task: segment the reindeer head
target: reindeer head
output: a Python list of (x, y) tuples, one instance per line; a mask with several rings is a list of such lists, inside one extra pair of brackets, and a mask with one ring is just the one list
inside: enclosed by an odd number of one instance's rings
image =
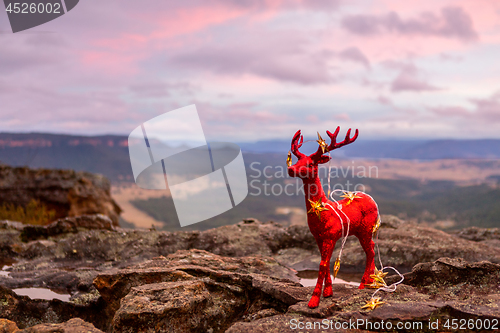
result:
[(317, 151), (309, 156), (299, 152), (299, 149), (302, 145), (303, 141), (303, 137), (300, 130), (297, 131), (294, 136), (291, 143), (291, 151), (298, 159), (297, 163), (288, 167), (288, 174), (292, 177), (298, 177), (302, 179), (313, 179), (317, 177), (318, 173), (318, 165), (329, 161), (330, 157), (323, 154), (353, 142), (358, 138), (358, 132), (357, 128), (354, 135), (351, 139), (350, 135), (351, 129), (348, 130), (344, 142), (336, 143), (337, 136), (340, 130), (340, 125), (333, 134), (327, 130), (327, 133), (331, 140), (330, 145), (326, 146), (326, 144), (320, 144)]

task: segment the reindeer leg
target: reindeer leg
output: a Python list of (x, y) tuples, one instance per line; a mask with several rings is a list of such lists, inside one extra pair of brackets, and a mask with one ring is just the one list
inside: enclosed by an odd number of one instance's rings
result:
[(326, 264), (328, 268), (328, 270), (325, 279), (325, 287), (323, 292), (323, 296), (326, 297), (331, 297), (333, 294), (332, 285), (332, 281), (330, 271), (330, 264), (332, 253), (335, 247), (335, 245), (338, 240), (339, 239), (335, 239), (332, 241), (332, 245), (329, 249), (329, 253), (325, 254), (327, 255), (327, 260)]
[(326, 264), (328, 268), (327, 275), (326, 273), (325, 280), (324, 284), (325, 286), (323, 292), (323, 297), (330, 297), (333, 295), (332, 282), (330, 271), (330, 260), (328, 260), (328, 261)]
[(375, 263), (374, 262), (375, 255), (374, 246), (374, 241), (372, 240), (372, 236), (371, 232), (365, 234), (358, 238), (366, 254), (366, 264), (365, 271), (360, 284), (359, 289), (364, 289), (365, 284), (372, 284), (373, 280), (370, 275), (374, 274)]
[[(323, 288), (323, 283), (327, 275), (330, 276), (329, 258), (330, 258), (333, 250), (334, 244), (332, 240), (325, 240), (323, 241), (317, 241), (321, 254), (321, 259), (318, 276), (317, 283), (312, 296), (308, 304), (309, 308), (314, 308), (319, 305), (321, 292)], [(330, 290), (331, 288), (331, 278), (330, 280)]]

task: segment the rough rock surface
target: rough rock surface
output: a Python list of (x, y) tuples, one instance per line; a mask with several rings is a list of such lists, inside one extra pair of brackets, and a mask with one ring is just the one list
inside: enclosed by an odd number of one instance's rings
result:
[(58, 324), (42, 324), (36, 325), (32, 327), (21, 330), (19, 330), (17, 326), (14, 322), (9, 322), (10, 326), (5, 326), (5, 330), (1, 331), (2, 327), (1, 318), (0, 321), (0, 332), (5, 333), (68, 333), (103, 333), (102, 331), (97, 329), (91, 324), (86, 322), (79, 318), (73, 318), (64, 323)]
[(222, 332), (231, 324), (244, 315), (250, 315), (266, 308), (275, 308), (283, 311), (290, 305), (307, 298), (307, 292), (300, 284), (280, 277), (285, 276), (293, 277), (293, 272), (269, 257), (257, 257), (235, 258), (222, 257), (202, 250), (178, 251), (166, 257), (159, 257), (139, 265), (122, 270), (114, 274), (102, 274), (96, 277), (94, 284), (103, 298), (113, 310), (117, 309), (111, 324), (113, 332), (129, 332), (146, 331), (153, 327), (155, 332), (201, 332), (205, 331)]
[(98, 214), (96, 215), (84, 215), (73, 217), (69, 217), (57, 220), (50, 224), (45, 226), (31, 225), (23, 226), (22, 231), (20, 236), (22, 241), (28, 241), (47, 238), (67, 233), (76, 233), (83, 229), (112, 230), (114, 229), (113, 222), (108, 216)]
[(500, 228), (485, 228), (473, 227), (469, 227), (461, 230), (455, 233), (456, 236), (483, 244), (500, 248)]
[(19, 332), (19, 330), (17, 325), (15, 322), (5, 319), (0, 318), (0, 333), (4, 333)]
[(114, 225), (118, 225), (118, 219), (121, 209), (111, 197), (110, 192), (110, 183), (104, 176), (85, 172), (77, 172), (70, 170), (38, 169), (31, 169), (24, 167), (11, 167), (0, 164), (0, 202), (5, 202), (25, 207), (32, 199), (36, 199), (51, 209), (55, 210), (57, 218), (77, 216), (87, 214), (102, 214), (107, 216), (112, 220)]
[[(289, 307), (286, 313), (274, 315), (249, 322), (239, 321), (232, 325), (226, 332), (235, 333), (242, 332), (274, 332), (278, 333), (297, 332), (299, 327), (320, 332), (320, 327), (326, 331), (353, 331), (357, 330), (378, 331), (457, 331), (457, 329), (447, 329), (447, 323), (451, 327), (453, 319), (457, 319), (458, 325), (465, 323), (465, 331), (478, 331), (478, 323), (500, 323), (500, 265), (487, 262), (469, 263), (461, 259), (442, 258), (434, 262), (419, 264), (409, 273), (405, 274), (405, 283), (399, 285), (394, 293), (379, 293), (385, 303), (373, 310), (360, 309), (375, 291), (369, 289), (359, 290), (352, 286), (343, 284), (334, 284), (333, 298), (323, 299), (317, 309), (309, 309), (306, 302), (300, 302)], [(472, 330), (466, 325), (477, 325)], [(318, 330), (312, 330), (316, 322)], [(429, 326), (431, 322), (437, 326)], [(403, 325), (398, 329), (398, 325)]]
[[(97, 216), (80, 217), (87, 228), (75, 227), (70, 218), (41, 229), (32, 229), (16, 222), (0, 221), (0, 317), (14, 322), (20, 330), (43, 324), (67, 324), (70, 319), (79, 318), (105, 332), (297, 332), (290, 323), (328, 321), (334, 324), (363, 319), (373, 322), (421, 321), (426, 326), (430, 318), (439, 319), (442, 325), (449, 319), (500, 319), (500, 256), (496, 247), (432, 229), (408, 224), (395, 218), (384, 217), (378, 242), (384, 263), (398, 268), (414, 266), (394, 293), (378, 292), (386, 304), (372, 311), (361, 308), (375, 291), (369, 289), (359, 290), (352, 285), (334, 284), (334, 297), (322, 300), (318, 309), (308, 309), (307, 303), (313, 288), (300, 286), (293, 268), (317, 268), (318, 255), (315, 243), (307, 227), (283, 227), (274, 223), (262, 223), (249, 219), (234, 225), (201, 232), (165, 232), (111, 228), (108, 219)], [(30, 287), (48, 288), (71, 295), (70, 301), (32, 299), (17, 295), (12, 289)], [(346, 242), (341, 270), (363, 270), (365, 256), (356, 240)], [(47, 326), (43, 329), (63, 332), (63, 326)], [(0, 322), (0, 328), (13, 325), (5, 320)], [(388, 276), (386, 280), (394, 282), (397, 278)]]
[[(0, 221), (0, 254), (6, 259), (20, 261), (19, 265), (32, 266), (39, 263), (56, 261), (59, 266), (72, 266), (79, 260), (88, 262), (85, 267), (107, 263), (115, 267), (120, 268), (161, 255), (167, 255), (177, 251), (195, 248), (226, 256), (264, 255), (273, 257), (282, 263), (296, 270), (317, 270), (319, 263), (319, 252), (313, 237), (307, 227), (297, 226), (287, 227), (271, 222), (263, 223), (249, 219), (236, 224), (200, 232), (196, 231), (163, 232), (152, 230), (131, 230), (110, 228), (105, 218), (97, 216), (86, 216), (58, 221), (47, 227), (24, 226), (14, 222)], [(460, 257), (472, 262), (486, 260), (500, 264), (500, 254), (497, 247), (480, 242), (468, 240), (461, 237), (431, 228), (405, 223), (394, 217), (382, 216), (383, 223), (377, 241), (384, 264), (397, 267), (402, 271), (408, 271), (417, 263), (434, 261), (441, 257)], [(365, 255), (357, 239), (349, 236), (343, 252), (341, 272), (360, 272), (364, 270)], [(81, 230), (75, 234), (75, 224), (87, 226), (90, 230)], [(340, 245), (339, 241), (332, 257), (337, 255)], [(21, 259), (30, 259), (26, 264)], [(28, 266), (22, 270), (31, 270)], [(21, 240), (32, 240), (25, 243)]]
[[(320, 255), (314, 240), (307, 227), (292, 226), (287, 228), (273, 222), (263, 223), (253, 220), (248, 220), (232, 225), (205, 231), (167, 232), (111, 228), (107, 219), (101, 216), (85, 216), (60, 220), (46, 227), (34, 227), (0, 220), (0, 261), (17, 263), (7, 268), (9, 276), (0, 275), (0, 284), (13, 288), (32, 286), (38, 287), (45, 286), (58, 289), (67, 289), (70, 293), (92, 290), (92, 280), (99, 272), (124, 268), (158, 256), (166, 256), (179, 250), (200, 249), (224, 256), (239, 257), (253, 255), (272, 256), (281, 263), (296, 270), (317, 270)], [(459, 257), (471, 262), (487, 260), (494, 263), (500, 263), (500, 255), (498, 248), (433, 229), (404, 223), (393, 217), (383, 217), (383, 221), (390, 221), (381, 227), (378, 243), (384, 265), (397, 267), (401, 271), (408, 271), (418, 263), (435, 261), (441, 257)], [(365, 255), (356, 238), (350, 237), (344, 249), (340, 272), (363, 272)], [(84, 225), (90, 229), (75, 228), (75, 224)], [(338, 244), (333, 257), (339, 250)]]
[(84, 297), (73, 297), (72, 302), (66, 302), (56, 299), (49, 300), (39, 299), (32, 299), (27, 296), (22, 296), (17, 294), (13, 291), (0, 285), (0, 314), (1, 318), (7, 319), (16, 323), (19, 328), (25, 328), (44, 323), (60, 323), (78, 317), (92, 323), (97, 326), (105, 326), (107, 319), (105, 315), (106, 305), (102, 300), (97, 293), (92, 297), (89, 294)]

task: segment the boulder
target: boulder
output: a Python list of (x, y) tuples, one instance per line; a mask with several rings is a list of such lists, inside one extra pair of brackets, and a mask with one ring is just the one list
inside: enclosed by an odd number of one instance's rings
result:
[[(468, 240), (446, 232), (432, 228), (404, 222), (392, 216), (382, 216), (382, 224), (375, 242), (379, 249), (382, 262), (386, 266), (392, 266), (403, 272), (408, 272), (415, 264), (434, 261), (442, 257), (458, 257), (473, 262), (487, 260), (494, 263), (500, 263), (500, 253), (497, 248), (489, 244)], [(318, 251), (295, 247), (291, 247), (276, 253), (275, 258), (287, 265), (298, 270), (318, 270), (320, 259)], [(340, 272), (363, 272), (366, 256), (358, 241), (355, 237), (349, 237), (346, 242), (342, 256)], [(340, 250), (341, 241), (339, 240), (331, 258), (336, 258)], [(376, 261), (378, 264), (378, 253), (376, 249)]]
[(97, 214), (95, 215), (84, 215), (72, 217), (67, 217), (63, 219), (56, 220), (55, 222), (45, 226), (31, 225), (27, 225), (23, 228), (20, 236), (23, 241), (27, 241), (50, 237), (68, 233), (75, 233), (82, 229), (113, 230), (114, 227), (113, 222), (109, 217), (101, 214)]
[[(77, 275), (83, 277), (74, 280), (69, 289), (75, 291), (79, 285), (88, 289), (94, 277), (100, 272), (111, 268), (120, 269), (137, 264), (158, 256), (167, 256), (180, 250), (199, 249), (227, 257), (253, 256), (257, 255), (273, 257), (281, 264), (298, 271), (319, 269), (320, 256), (315, 241), (307, 227), (296, 226), (286, 227), (271, 222), (263, 223), (253, 220), (248, 220), (232, 225), (204, 231), (189, 231), (167, 232), (152, 230), (129, 230), (112, 227), (108, 218), (101, 215), (86, 216), (62, 219), (46, 227), (23, 226), (0, 220), (0, 253), (5, 260), (18, 262), (9, 269), (11, 279), (31, 279), (36, 285), (39, 277), (57, 271), (79, 270)], [(459, 257), (471, 262), (477, 262), (485, 260), (495, 263), (500, 263), (500, 255), (496, 247), (477, 241), (469, 240), (431, 228), (406, 223), (383, 217), (382, 221), (392, 221), (381, 227), (377, 242), (383, 265), (396, 267), (401, 272), (407, 272), (418, 263), (435, 261), (441, 257)], [(365, 254), (355, 237), (349, 237), (344, 248), (341, 264), (340, 273), (356, 273), (364, 271), (365, 261)], [(333, 254), (334, 259), (340, 250), (340, 240)], [(7, 278), (0, 274), (0, 283)], [(9, 280), (9, 285), (14, 286), (15, 281)], [(48, 283), (55, 279), (47, 279)]]
[(12, 321), (5, 319), (0, 318), (0, 333), (10, 333), (19, 332), (19, 329), (16, 323)]
[(500, 228), (485, 228), (473, 227), (469, 227), (455, 232), (454, 234), (459, 237), (493, 247), (500, 248)]
[(496, 240), (500, 240), (500, 228), (485, 228), (473, 227), (469, 227), (460, 230), (455, 233), (458, 237), (477, 242), (480, 241), (491, 240), (495, 239)]
[(76, 172), (72, 170), (40, 169), (32, 169), (24, 167), (11, 167), (0, 164), (0, 203), (8, 203), (24, 207), (33, 199), (40, 200), (49, 210), (54, 210), (56, 219), (87, 214), (102, 214), (108, 216), (117, 227), (121, 209), (111, 197), (110, 192), (110, 183), (104, 176), (85, 172)]
[[(404, 280), (394, 293), (377, 292), (385, 304), (373, 310), (361, 309), (375, 292), (370, 289), (360, 290), (348, 284), (335, 284), (333, 297), (321, 300), (319, 308), (311, 309), (306, 306), (314, 288), (299, 285), (294, 268), (310, 266), (317, 269), (318, 251), (307, 227), (286, 227), (273, 223), (261, 223), (255, 220), (246, 220), (234, 225), (206, 231), (161, 232), (153, 230), (129, 230), (112, 227), (107, 217), (78, 217), (82, 223), (64, 219), (41, 229), (25, 242), (21, 240), (27, 226), (0, 220), (0, 250), (2, 254), (0, 281), (0, 316), (15, 323), (20, 330), (43, 324), (63, 324), (73, 318), (80, 318), (101, 331), (112, 332), (170, 331), (175, 332), (297, 332), (299, 323), (320, 323), (324, 320), (331, 324), (362, 320), (372, 323), (423, 322), (439, 319), (442, 324), (449, 318), (478, 320), (499, 318), (500, 286), (499, 254), (495, 247), (433, 229), (393, 220), (381, 227), (378, 242), (384, 264), (393, 266), (402, 271), (409, 267)], [(357, 239), (347, 240), (340, 271), (363, 270), (365, 258)], [(34, 299), (13, 293), (14, 288), (49, 288), (72, 295), (69, 301)], [(397, 277), (388, 276), (386, 281), (395, 282)], [(371, 329), (359, 326), (361, 331)], [(64, 329), (53, 326), (55, 331)], [(334, 327), (331, 331), (342, 331)]]
[[(27, 296), (22, 296), (18, 295), (13, 291), (0, 285), (0, 318), (10, 321), (15, 322), (20, 329), (29, 328), (41, 324), (51, 324), (62, 323), (76, 317), (78, 317), (97, 326), (104, 327), (106, 320), (106, 309), (105, 304), (100, 298), (89, 298), (85, 301), (79, 301), (66, 302), (56, 299), (49, 300), (39, 299), (32, 299)], [(52, 326), (53, 331), (47, 330), (47, 332), (65, 332), (62, 327), (57, 330)], [(39, 332), (40, 330), (33, 329), (28, 332)], [(82, 332), (75, 329), (66, 332)], [(90, 332), (100, 332), (98, 329)], [(3, 326), (10, 327), (5, 325), (6, 321), (4, 321)], [(0, 322), (0, 328), (2, 328), (2, 321)], [(43, 329), (48, 329), (49, 325)]]
[[(461, 325), (465, 322), (465, 328), (473, 331), (483, 329), (485, 323), (492, 325), (500, 320), (500, 295), (498, 287), (500, 282), (500, 265), (487, 262), (472, 263), (461, 259), (442, 258), (432, 263), (423, 263), (415, 266), (412, 272), (405, 274), (406, 280), (392, 293), (379, 291), (377, 295), (384, 303), (373, 310), (361, 308), (373, 296), (374, 290), (367, 289), (359, 290), (350, 285), (333, 284), (333, 298), (322, 299), (319, 308), (309, 309), (306, 301), (289, 306), (285, 313), (268, 316), (250, 321), (241, 320), (231, 325), (226, 332), (230, 333), (249, 332), (291, 333), (301, 330), (313, 331), (317, 330), (346, 332), (367, 331), (450, 331), (454, 321)], [(395, 282), (396, 278), (388, 278), (387, 282)]]
[(92, 324), (86, 322), (79, 318), (73, 318), (63, 323), (57, 324), (39, 324), (16, 332), (19, 333), (67, 333), (83, 333), (81, 332), (90, 333), (105, 333), (100, 330), (95, 328)]
[(153, 327), (156, 332), (198, 332), (203, 331), (222, 332), (232, 323), (244, 315), (250, 316), (264, 310), (283, 311), (290, 305), (306, 299), (308, 291), (299, 284), (286, 278), (297, 280), (293, 271), (279, 264), (275, 259), (268, 257), (251, 257), (237, 258), (223, 257), (201, 250), (181, 251), (166, 257), (159, 257), (141, 264), (113, 273), (97, 275), (93, 283), (114, 314), (110, 327), (113, 332), (144, 332)]
[[(443, 284), (447, 288), (456, 288), (455, 294), (467, 295), (471, 291), (467, 288), (480, 288), (484, 294), (492, 294), (500, 292), (500, 265), (487, 261), (475, 262), (471, 263), (461, 258), (448, 258), (444, 257), (433, 262), (421, 263), (414, 266), (411, 272), (404, 275), (404, 283), (406, 284), (426, 291), (443, 288)], [(392, 281), (388, 279), (388, 284), (398, 279), (395, 277)]]

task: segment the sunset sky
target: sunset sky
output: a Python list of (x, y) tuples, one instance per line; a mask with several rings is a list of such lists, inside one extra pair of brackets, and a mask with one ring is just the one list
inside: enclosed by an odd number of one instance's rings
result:
[(190, 104), (196, 104), (207, 138), (211, 140), (241, 141), (278, 138), (289, 139), (298, 128), (310, 136), (337, 126), (359, 128), (361, 138), (500, 138), (500, 1), (482, 0), (361, 1), (333, 0), (210, 0), (188, 1), (128, 0), (82, 0), (73, 10), (58, 19), (24, 32), (13, 34), (3, 7), (0, 16), (0, 131), (17, 132), (31, 131), (76, 134), (128, 134), (142, 122), (160, 114)]

